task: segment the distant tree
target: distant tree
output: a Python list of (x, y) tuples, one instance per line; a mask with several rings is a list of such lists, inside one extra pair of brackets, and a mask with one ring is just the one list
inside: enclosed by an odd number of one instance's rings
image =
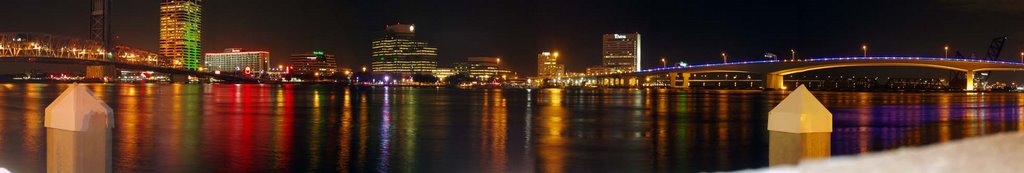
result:
[(459, 85), (463, 83), (466, 83), (474, 81), (475, 79), (466, 74), (455, 74), (457, 75), (452, 75), (447, 77), (446, 80), (446, 82), (448, 85), (455, 86)]
[(417, 74), (412, 76), (412, 80), (415, 82), (422, 83), (436, 83), (440, 80), (436, 76), (428, 74)]
[(366, 72), (354, 72), (352, 76), (353, 79), (351, 80), (356, 80), (356, 82), (369, 82), (373, 80), (374, 79), (374, 75), (372, 73)]

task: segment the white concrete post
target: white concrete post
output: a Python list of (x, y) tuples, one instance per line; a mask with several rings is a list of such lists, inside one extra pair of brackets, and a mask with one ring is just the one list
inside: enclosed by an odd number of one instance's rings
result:
[(801, 85), (769, 112), (768, 119), (768, 130), (791, 133), (805, 133), (828, 132), (832, 132), (832, 115), (826, 107), (820, 102), (807, 90), (805, 86)]
[(101, 100), (97, 99), (89, 89), (79, 84), (72, 84), (46, 108), (44, 124), (47, 129), (47, 173), (93, 173), (112, 172), (111, 129), (114, 125), (112, 109)]
[(818, 100), (808, 91), (804, 85), (800, 85), (781, 102), (769, 112), (768, 118), (769, 142), (769, 165), (796, 164), (802, 159), (817, 158), (826, 158), (830, 156), (830, 137), (832, 130), (832, 115), (822, 103)]
[(783, 132), (769, 131), (769, 166), (782, 165), (787, 165), (798, 164), (801, 160), (810, 159), (816, 159), (827, 158), (831, 156), (831, 133), (789, 133)]

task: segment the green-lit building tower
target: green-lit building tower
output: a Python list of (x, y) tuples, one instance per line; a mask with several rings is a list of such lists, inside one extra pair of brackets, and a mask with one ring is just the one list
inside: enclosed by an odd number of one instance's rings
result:
[(172, 60), (171, 64), (165, 64), (168, 66), (193, 70), (199, 70), (202, 65), (201, 42), (201, 8), (200, 4), (201, 0), (162, 0), (160, 10), (160, 54)]

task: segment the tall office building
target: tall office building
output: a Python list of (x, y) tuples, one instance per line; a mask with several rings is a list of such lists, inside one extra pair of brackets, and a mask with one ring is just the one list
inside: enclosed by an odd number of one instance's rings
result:
[(422, 74), (431, 74), (434, 69), (436, 69), (437, 49), (429, 46), (427, 42), (415, 39), (415, 25), (396, 24), (386, 26), (386, 30), (382, 37), (372, 42), (372, 56), (375, 60), (372, 64), (372, 71), (377, 72), (401, 75)]
[(215, 71), (233, 73), (243, 72), (249, 74), (261, 74), (268, 71), (269, 65), (270, 52), (266, 51), (249, 51), (238, 48), (228, 48), (222, 53), (206, 53), (205, 58), (205, 67), (207, 71)]
[(322, 51), (313, 51), (311, 52), (307, 52), (291, 54), (289, 62), (291, 66), (288, 73), (299, 75), (326, 76), (332, 76), (337, 72), (338, 68), (334, 55), (327, 54)]
[(200, 47), (201, 43), (201, 31), (200, 27), (201, 21), (201, 8), (200, 4), (201, 0), (162, 0), (160, 10), (160, 54), (173, 60), (169, 65), (172, 67), (189, 69), (190, 70), (198, 70), (202, 65), (202, 56)]
[(559, 64), (557, 61), (559, 54), (558, 52), (543, 52), (538, 55), (538, 77), (545, 79), (554, 79), (562, 76), (565, 72), (565, 68), (563, 64)]
[(603, 34), (603, 44), (602, 48), (603, 56), (603, 63), (605, 67), (614, 72), (632, 72), (641, 70), (641, 41), (639, 33), (635, 33), (631, 34)]

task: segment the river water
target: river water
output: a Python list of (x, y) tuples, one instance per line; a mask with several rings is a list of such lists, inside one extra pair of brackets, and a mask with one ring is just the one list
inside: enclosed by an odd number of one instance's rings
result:
[[(1016, 93), (913, 93), (813, 92), (834, 114), (834, 132), (801, 145), (789, 145), (789, 150), (777, 148), (775, 134), (766, 130), (767, 112), (788, 93), (783, 91), (630, 89), (487, 89), (409, 88), (397, 87), (353, 88), (329, 85), (185, 84), (88, 84), (89, 88), (115, 110), (113, 156), (114, 172), (681, 172), (737, 170), (764, 167), (782, 160), (847, 155), (937, 143), (968, 137), (1022, 129), (1024, 125), (1024, 95)], [(68, 84), (0, 84), (0, 166), (15, 172), (45, 172), (46, 129), (43, 125), (44, 109)]]

